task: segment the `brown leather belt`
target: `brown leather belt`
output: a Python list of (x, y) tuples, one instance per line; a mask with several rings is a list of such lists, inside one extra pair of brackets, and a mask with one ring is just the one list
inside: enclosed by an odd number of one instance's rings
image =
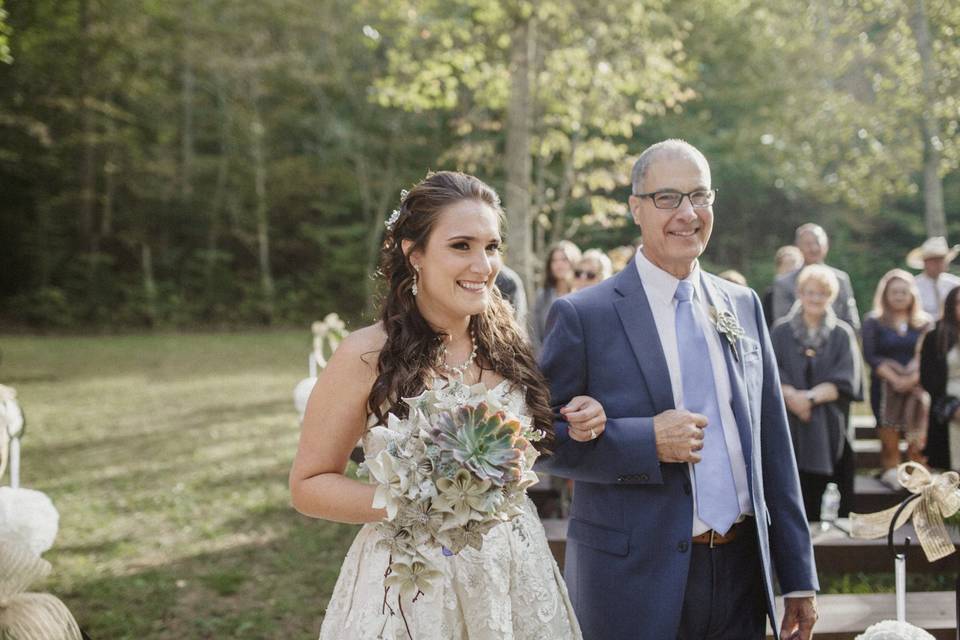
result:
[(712, 529), (698, 535), (692, 537), (692, 543), (709, 545), (712, 548), (716, 546), (727, 544), (735, 540), (740, 534), (747, 529), (743, 526), (747, 519), (734, 524), (726, 534), (721, 534)]

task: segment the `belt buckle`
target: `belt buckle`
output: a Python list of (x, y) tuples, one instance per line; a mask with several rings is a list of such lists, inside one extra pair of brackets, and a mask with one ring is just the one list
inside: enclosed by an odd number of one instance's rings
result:
[(710, 530), (710, 535), (709, 548), (711, 549), (715, 548), (715, 543), (716, 531), (713, 529)]

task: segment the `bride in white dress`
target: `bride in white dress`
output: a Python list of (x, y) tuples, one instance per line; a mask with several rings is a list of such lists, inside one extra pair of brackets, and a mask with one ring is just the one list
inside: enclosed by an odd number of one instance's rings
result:
[(355, 443), (362, 438), (365, 449), (372, 446), (367, 435), (369, 426), (384, 424), (386, 412), (404, 414), (405, 406), (395, 399), (418, 395), (435, 377), (461, 378), (470, 383), (482, 382), (532, 419), (534, 425), (548, 436), (542, 442), (549, 448), (552, 420), (547, 389), (528, 346), (493, 283), (501, 265), (500, 251), (502, 210), (496, 193), (479, 179), (462, 173), (442, 172), (430, 174), (402, 198), (400, 209), (389, 219), (379, 267), (386, 284), (380, 322), (355, 332), (343, 341), (318, 381), (308, 403), (297, 453), (289, 477), (294, 508), (307, 515), (341, 522), (364, 523), (345, 559), (321, 628), (320, 640), (578, 640), (582, 638), (564, 583), (547, 544), (544, 530), (529, 499), (524, 514), (487, 532), (480, 551), (468, 548), (448, 558), (438, 550), (424, 550), (444, 572), (437, 589), (402, 602), (402, 616), (395, 598), (386, 603), (383, 582), (390, 553), (377, 545), (379, 537), (372, 524), (385, 518), (384, 510), (372, 508), (374, 486), (345, 477), (344, 471)]

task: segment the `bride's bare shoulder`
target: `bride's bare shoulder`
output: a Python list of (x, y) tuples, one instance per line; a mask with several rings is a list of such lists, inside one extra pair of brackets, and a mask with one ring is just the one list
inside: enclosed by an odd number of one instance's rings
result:
[(375, 370), (379, 354), (386, 342), (387, 336), (382, 324), (379, 322), (354, 331), (344, 338), (334, 354), (333, 359), (350, 361), (348, 363), (355, 366), (362, 364)]

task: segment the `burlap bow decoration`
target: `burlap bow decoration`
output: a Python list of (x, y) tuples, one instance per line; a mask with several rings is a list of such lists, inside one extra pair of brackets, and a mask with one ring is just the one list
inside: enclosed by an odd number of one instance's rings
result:
[[(960, 510), (960, 474), (953, 471), (938, 475), (932, 474), (923, 466), (914, 462), (905, 462), (898, 467), (898, 482), (911, 493), (920, 495), (905, 506), (893, 528), (898, 528), (911, 519), (921, 546), (929, 562), (933, 562), (951, 554), (955, 549), (943, 520)], [(876, 513), (868, 514), (850, 513), (851, 537), (870, 539), (880, 538), (887, 535), (892, 521), (900, 505)]]
[(27, 593), (26, 589), (33, 583), (46, 577), (51, 572), (51, 565), (30, 550), (27, 546), (12, 540), (0, 540), (0, 637), (21, 640), (82, 640), (80, 630), (71, 613), (61, 601), (52, 595), (40, 593)]

